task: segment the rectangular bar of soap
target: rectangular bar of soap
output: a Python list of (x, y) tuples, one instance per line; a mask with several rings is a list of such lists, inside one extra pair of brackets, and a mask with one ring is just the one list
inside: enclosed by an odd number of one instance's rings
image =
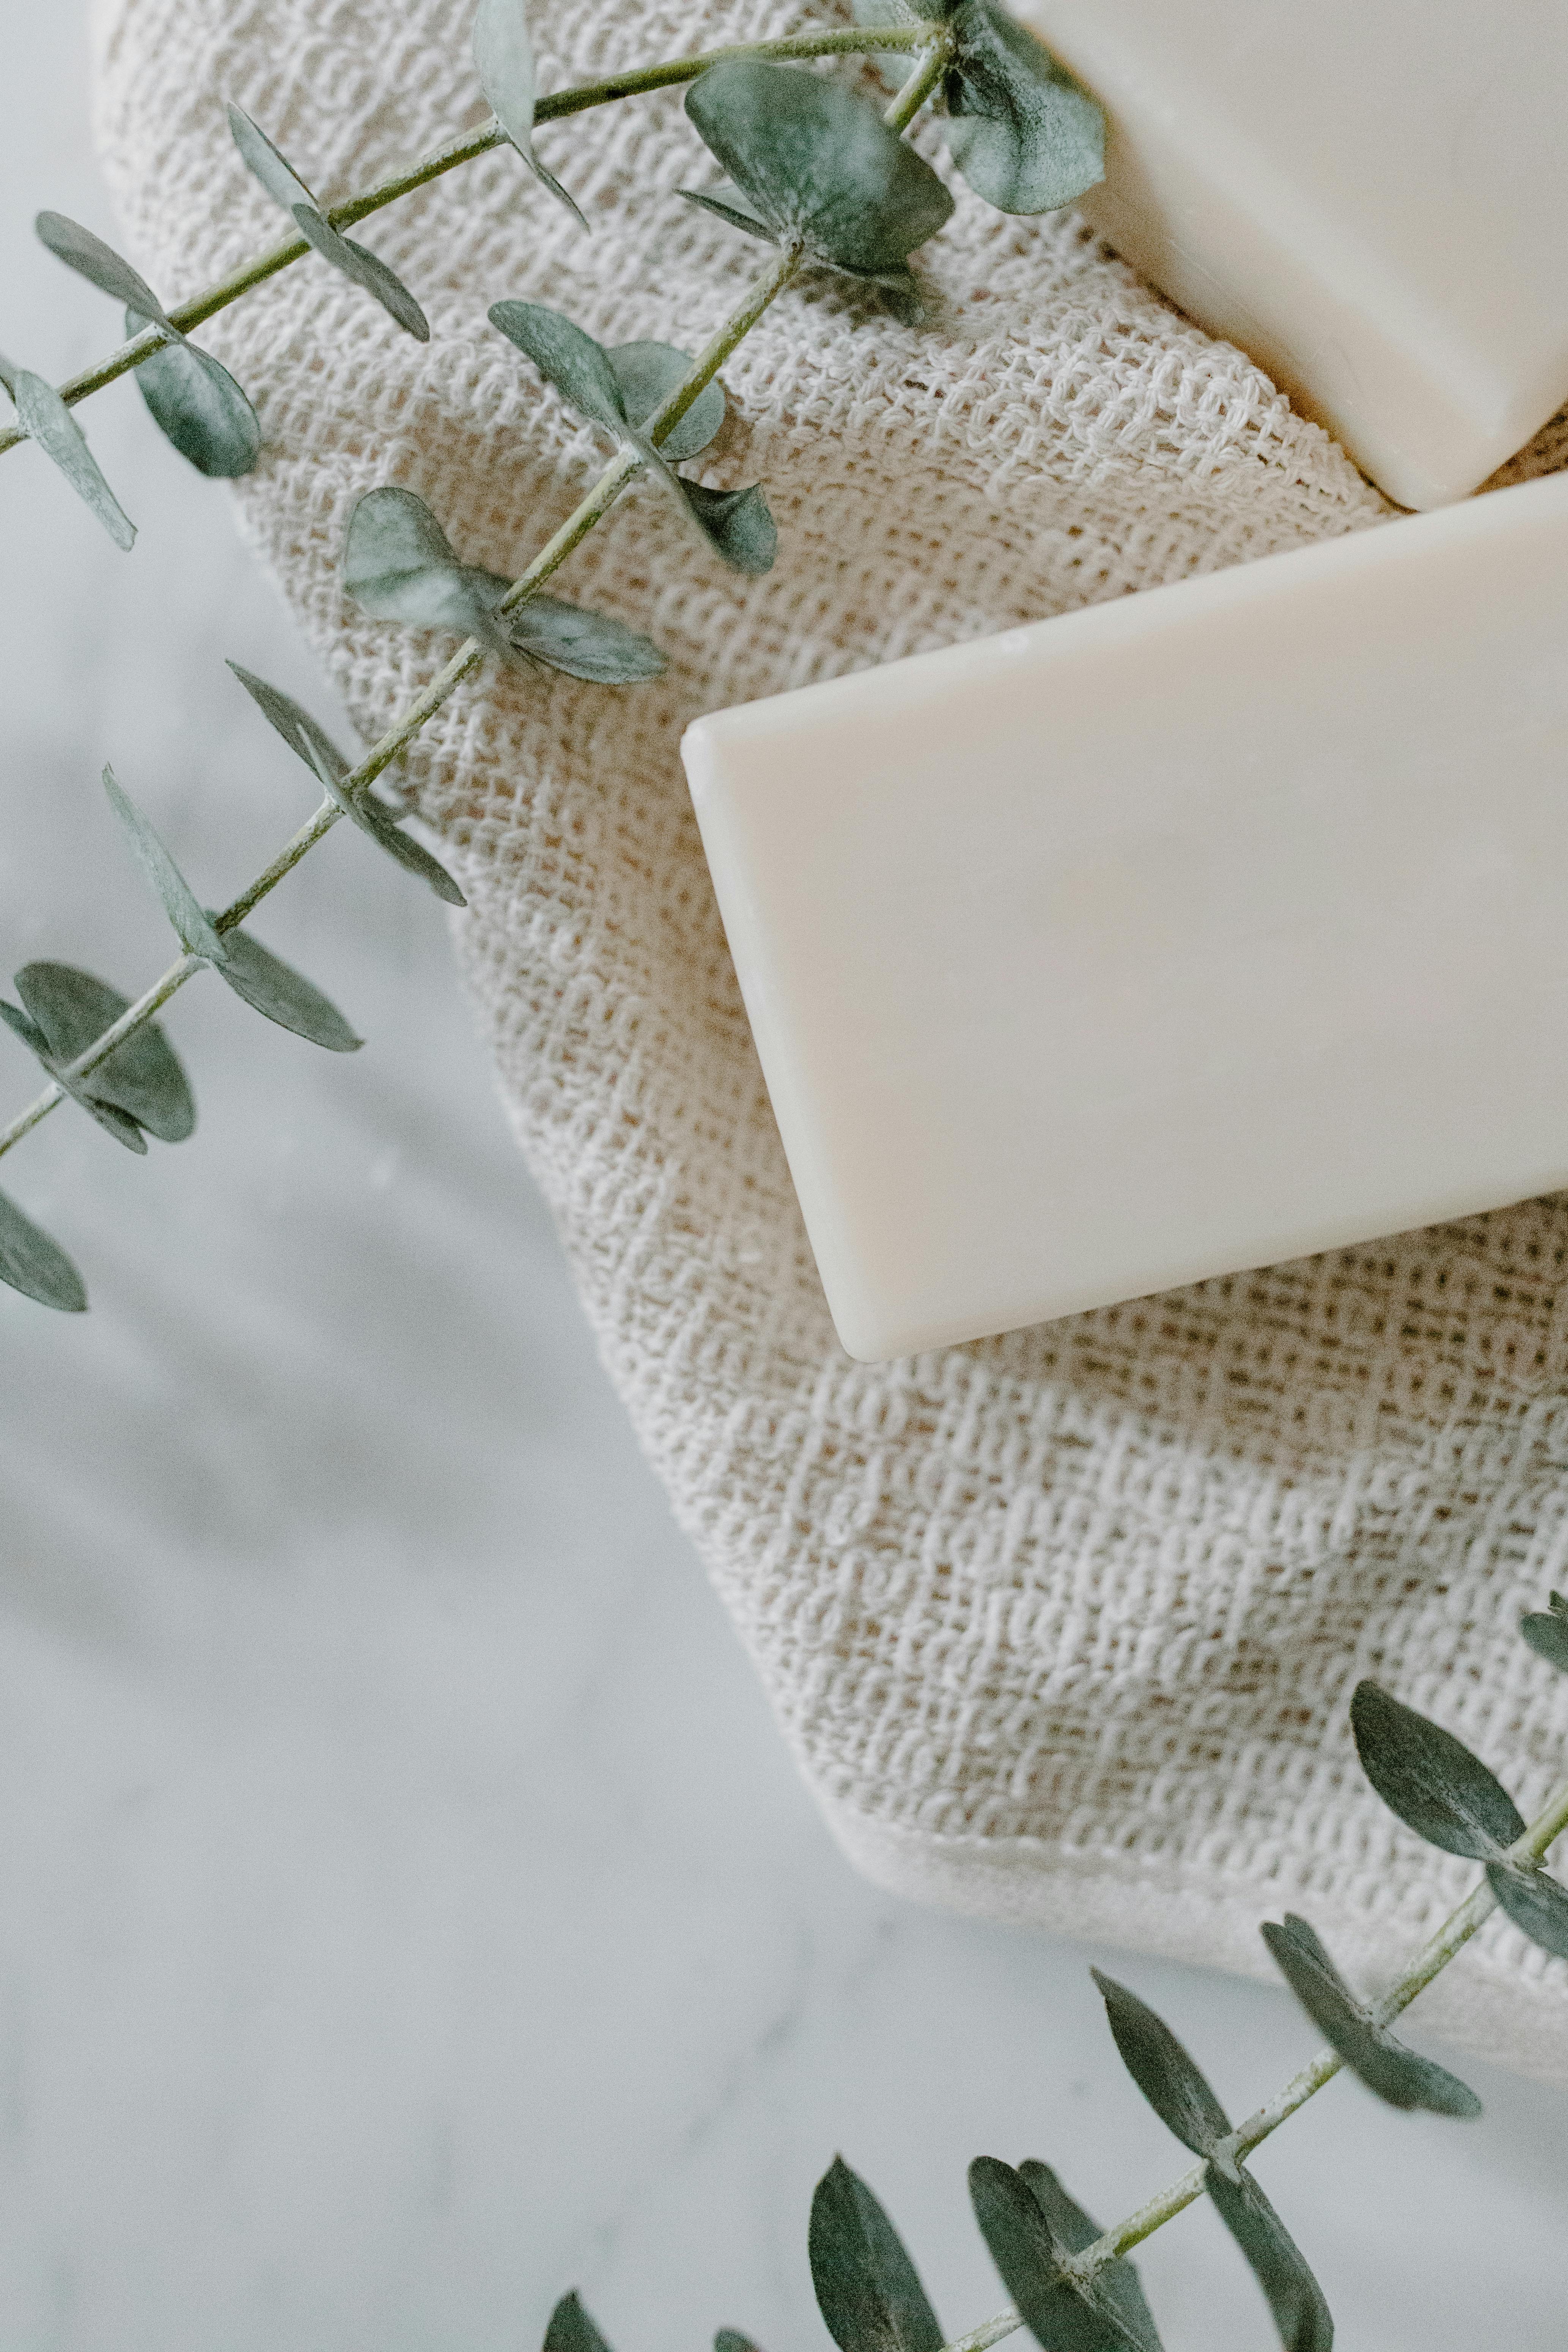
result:
[(1015, 0), (1018, 16), (1097, 95), (1111, 121), (1105, 182), (1080, 208), (1121, 255), (1209, 330), (1237, 343), (1341, 441), (1394, 500), (1426, 509), (1468, 494), (1535, 434), (1568, 394), (1568, 170), (1563, 169), (1563, 116), (1568, 89), (1568, 10), (1557, 0), (1513, 0), (1502, 10), (1463, 0), (1322, 0), (1310, 8), (1258, 0)]
[(875, 1361), (1500, 1205), (1568, 1183), (1568, 477), (1556, 476), (1447, 509), (708, 716), (689, 730), (683, 749), (693, 800), (764, 1075), (834, 1319), (849, 1353)]

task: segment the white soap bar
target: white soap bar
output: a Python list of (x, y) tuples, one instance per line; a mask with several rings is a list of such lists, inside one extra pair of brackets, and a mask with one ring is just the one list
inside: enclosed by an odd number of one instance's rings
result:
[(1341, 439), (1373, 478), (1398, 503), (1423, 509), (1466, 495), (1527, 441), (1568, 395), (1568, 190), (1563, 131), (1568, 95), (1568, 8), (1562, 0), (1511, 0), (1501, 9), (1469, 0), (1316, 0), (1311, 8), (1258, 0), (1014, 0), (1017, 15), (1099, 96), (1111, 121), (1106, 179), (1081, 208), (1120, 252), (1206, 328), (1237, 342)]
[(1568, 477), (1557, 476), (1445, 510), (706, 717), (684, 739), (687, 772), (738, 975), (819, 1270), (844, 1346), (871, 1361), (1496, 1206), (1568, 1183)]

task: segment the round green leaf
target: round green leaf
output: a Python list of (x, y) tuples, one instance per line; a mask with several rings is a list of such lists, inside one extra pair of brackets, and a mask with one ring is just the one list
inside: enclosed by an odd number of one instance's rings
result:
[(489, 307), (489, 322), (529, 358), (542, 375), (585, 418), (622, 438), (629, 422), (625, 397), (610, 354), (594, 339), (563, 314), (546, 306), (506, 299)]
[(1064, 2247), (1058, 2243), (1039, 2201), (1022, 2175), (997, 2158), (980, 2157), (971, 2164), (968, 2178), (972, 2204), (978, 2227), (1017, 2312), (1045, 2352), (1144, 2352), (1138, 2336), (1126, 2324), (1113, 2299), (1095, 2284), (1087, 2289), (1063, 2274)]
[(1208, 2197), (1253, 2272), (1268, 2303), (1285, 2352), (1331, 2352), (1334, 2330), (1327, 2303), (1309, 2266), (1254, 2177), (1243, 2168), (1233, 2180), (1209, 2165), (1206, 2184)]
[(687, 507), (710, 546), (732, 568), (752, 575), (767, 573), (776, 559), (777, 530), (760, 484), (733, 491), (720, 491), (683, 479), (679, 486)]
[(814, 2288), (825, 2324), (843, 2352), (941, 2352), (944, 2338), (913, 2264), (890, 2221), (869, 2188), (837, 2157), (815, 2189), (808, 2231), (808, 2252)]
[(507, 618), (511, 646), (533, 660), (579, 679), (613, 685), (644, 682), (663, 673), (665, 658), (651, 640), (616, 618), (541, 594), (527, 601)]
[(1411, 2051), (1374, 2021), (1370, 2010), (1353, 1995), (1310, 1922), (1289, 1914), (1282, 1924), (1265, 1923), (1261, 1931), (1268, 1948), (1305, 2011), (1342, 2060), (1371, 2091), (1393, 2106), (1466, 2118), (1480, 2115), (1481, 2104), (1468, 2087), (1440, 2066)]
[(462, 603), (463, 569), (435, 515), (416, 493), (388, 486), (363, 493), (351, 513), (342, 561), (344, 589), (373, 618), (403, 620), (419, 625), (455, 626), (457, 607)]
[(1195, 2062), (1157, 2013), (1125, 1987), (1097, 1969), (1090, 1971), (1105, 2002), (1110, 2024), (1124, 2064), (1153, 2110), (1184, 2146), (1199, 2156), (1209, 2158), (1232, 2131), (1229, 2119)]
[(0, 359), (0, 382), (4, 382), (13, 399), (20, 429), (42, 449), (89, 508), (121, 551), (128, 551), (134, 543), (137, 530), (121, 508), (90, 452), (86, 439), (57, 390), (38, 376)]
[(1543, 1870), (1493, 1863), (1488, 1865), (1487, 1876), (1499, 1906), (1517, 1927), (1540, 1948), (1555, 1956), (1568, 1958), (1568, 1890)]
[(1552, 1592), (1547, 1612), (1531, 1612), (1521, 1621), (1521, 1630), (1524, 1639), (1537, 1655), (1563, 1672), (1568, 1673), (1568, 1597)]
[(52, 253), (106, 293), (142, 314), (142, 324), (153, 321), (167, 328), (170, 323), (163, 305), (138, 271), (92, 232), (58, 212), (44, 211), (36, 215), (36, 234)]
[(315, 196), (275, 144), (245, 110), (231, 101), (226, 110), (232, 136), (247, 168), (275, 202), (290, 215), (298, 204), (315, 208)]
[[(242, 387), (216, 358), (183, 340), (157, 350), (135, 368), (135, 381), (154, 423), (178, 451), (209, 478), (238, 478), (254, 470), (261, 447), (260, 425), (253, 406)], [(136, 310), (127, 310), (126, 331), (129, 338), (142, 331), (149, 321)]]
[[(148, 1021), (115, 1049), (107, 1060), (80, 1082), (90, 1108), (108, 1108), (170, 1144), (186, 1139), (195, 1128), (195, 1106), (184, 1068), (157, 1022)], [(24, 966), (15, 978), (26, 1009), (47, 1038), (54, 1061), (64, 1066), (77, 1059), (127, 1010), (131, 1000), (83, 971), (58, 962), (39, 961)]]
[(0, 1281), (41, 1305), (65, 1312), (85, 1312), (89, 1303), (85, 1286), (76, 1266), (47, 1233), (31, 1220), (5, 1194), (0, 1192)]
[[(1071, 2198), (1055, 2172), (1042, 2162), (1026, 2158), (1016, 2168), (1020, 2178), (1026, 2183), (1046, 2218), (1052, 2235), (1069, 2255), (1082, 2252), (1102, 2234), (1100, 2226)], [(1144, 2352), (1163, 2352), (1160, 2337), (1134, 2263), (1123, 2256), (1108, 2264), (1097, 2276), (1096, 2288)]]
[[(660, 341), (637, 341), (610, 348), (606, 354), (621, 391), (624, 408), (630, 422), (640, 429), (682, 382), (693, 365), (691, 355)], [(658, 445), (667, 459), (676, 464), (695, 457), (710, 445), (724, 424), (727, 398), (716, 378), (706, 385), (679, 422)]]
[(812, 257), (855, 274), (873, 276), (894, 269), (951, 217), (953, 201), (937, 175), (865, 99), (806, 71), (752, 59), (713, 66), (689, 86), (685, 107), (699, 134), (784, 244), (800, 244)]
[(1040, 43), (994, 0), (963, 0), (949, 18), (958, 41), (954, 63), (944, 79), (948, 145), (967, 183), (986, 201), (1009, 215), (1037, 215), (1075, 201), (1104, 177), (1105, 118), (1100, 107)]
[(421, 342), (429, 341), (429, 324), (418, 302), (388, 265), (367, 248), (339, 232), (314, 204), (301, 203), (292, 206), (292, 215), (300, 231), (315, 250), (352, 282), (367, 291), (405, 331)]
[(328, 998), (294, 969), (262, 946), (247, 929), (237, 927), (225, 935), (228, 952), (220, 975), (240, 998), (272, 1022), (331, 1052), (357, 1051), (363, 1043)]
[(1373, 1683), (1363, 1680), (1353, 1694), (1351, 1714), (1356, 1748), (1363, 1770), (1381, 1799), (1417, 1836), (1446, 1851), (1481, 1861), (1493, 1859), (1524, 1832), (1525, 1823), (1516, 1806), (1487, 1767), (1458, 1738), (1391, 1697)]

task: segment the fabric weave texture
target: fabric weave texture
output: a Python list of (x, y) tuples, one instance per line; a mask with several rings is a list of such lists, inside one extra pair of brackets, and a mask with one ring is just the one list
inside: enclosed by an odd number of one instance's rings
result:
[[(1403, 1832), (1360, 1778), (1347, 1729), (1350, 1690), (1366, 1674), (1468, 1739), (1531, 1811), (1568, 1759), (1568, 1682), (1529, 1655), (1515, 1627), (1568, 1572), (1568, 1201), (1557, 1198), (881, 1367), (852, 1363), (834, 1339), (756, 1063), (689, 804), (677, 746), (698, 713), (1389, 520), (1394, 510), (1244, 357), (1177, 316), (1070, 215), (1006, 220), (955, 183), (956, 219), (917, 259), (931, 319), (907, 328), (846, 281), (810, 278), (774, 306), (725, 370), (731, 418), (697, 473), (722, 488), (763, 479), (782, 541), (773, 573), (746, 582), (706, 560), (651, 489), (627, 496), (552, 586), (649, 631), (671, 659), (662, 681), (621, 690), (490, 668), (447, 704), (409, 764), (421, 807), (471, 900), (454, 934), (521, 1145), (552, 1204), (610, 1376), (762, 1676), (794, 1753), (847, 1853), (885, 1886), (948, 1905), (1268, 1976), (1258, 1921), (1302, 1910), (1349, 1969), (1373, 1978), (1405, 1958), (1474, 1875)], [(589, 215), (585, 236), (506, 150), (462, 168), (355, 232), (405, 277), (432, 321), (423, 348), (315, 257), (289, 270), (200, 331), (258, 401), (267, 448), (238, 509), (368, 740), (453, 650), (451, 639), (365, 621), (340, 593), (336, 564), (353, 499), (378, 483), (416, 489), (468, 562), (515, 573), (584, 492), (605, 452), (484, 319), (498, 298), (549, 302), (609, 343), (650, 336), (697, 350), (769, 257), (673, 191), (716, 182), (673, 90), (542, 127), (539, 149)], [(97, 28), (100, 140), (134, 260), (174, 299), (279, 239), (287, 226), (239, 163), (221, 101), (247, 108), (330, 202), (486, 118), (468, 54), (468, 0), (101, 0)], [(541, 0), (531, 13), (546, 89), (707, 47), (839, 21), (834, 8), (766, 0)], [(1412, 2019), (1489, 2056), (1568, 2081), (1568, 1972), (1495, 1919)], [(1563, 456), (1561, 423), (1514, 471), (1542, 469)], [(917, 142), (951, 181), (938, 131)]]

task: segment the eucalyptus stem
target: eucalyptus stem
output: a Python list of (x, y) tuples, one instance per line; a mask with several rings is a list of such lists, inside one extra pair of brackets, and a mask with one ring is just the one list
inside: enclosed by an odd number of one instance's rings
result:
[[(1063, 2271), (1084, 2284), (1204, 2196), (1208, 2166), (1201, 2162), (1067, 2262)], [(1469, 1941), (1497, 1905), (1485, 1876), (1428, 1940), (1407, 1969), (1372, 2006), (1375, 2020), (1384, 2024), (1402, 2012)], [(1278, 2094), (1237, 2127), (1224, 2145), (1239, 2157), (1250, 2153), (1341, 2072), (1344, 2063), (1336, 2052), (1324, 2049), (1307, 2063)], [(1555, 1840), (1568, 1831), (1568, 1787), (1563, 1787), (1508, 1851), (1510, 1857), (1524, 1864), (1540, 1864)], [(942, 2352), (984, 2352), (1026, 2325), (1016, 2311), (1006, 2311), (945, 2346)]]
[[(940, 79), (951, 55), (952, 37), (947, 27), (921, 26), (873, 36), (868, 28), (738, 47), (647, 69), (563, 97), (584, 105), (691, 78), (720, 58), (832, 54), (866, 47), (921, 48), (914, 70), (885, 111), (885, 121), (900, 133), (912, 121)], [(798, 273), (805, 257), (799, 245), (791, 245), (753, 285), (647, 423), (645, 430), (655, 446), (662, 443), (759, 320)], [(497, 611), (510, 614), (535, 593), (596, 525), (644, 467), (635, 449), (626, 446), (501, 599)], [(350, 799), (366, 792), (486, 657), (487, 647), (469, 636), (340, 784)], [(161, 1009), (203, 964), (201, 958), (184, 954), (62, 1073), (71, 1082), (87, 1076)], [(214, 920), (220, 933), (237, 926), (336, 823), (342, 810), (329, 797), (256, 880)], [(46, 1088), (0, 1135), (1, 1157), (69, 1096), (58, 1082)], [(333, 219), (350, 216), (345, 207)]]
[[(915, 26), (852, 26), (756, 43), (730, 45), (604, 79), (539, 99), (534, 110), (535, 124), (573, 115), (595, 107), (690, 81), (715, 64), (742, 59), (773, 61), (924, 48), (939, 27)], [(415, 165), (325, 211), (333, 227), (346, 228), (458, 167), (510, 142), (493, 117), (484, 127), (446, 144)], [(170, 320), (185, 334), (313, 250), (305, 238), (295, 235), (242, 266), (170, 311)], [(99, 363), (57, 387), (62, 400), (72, 405), (140, 366), (171, 339), (156, 323), (136, 335)], [(0, 456), (28, 437), (14, 425), (0, 429)]]

